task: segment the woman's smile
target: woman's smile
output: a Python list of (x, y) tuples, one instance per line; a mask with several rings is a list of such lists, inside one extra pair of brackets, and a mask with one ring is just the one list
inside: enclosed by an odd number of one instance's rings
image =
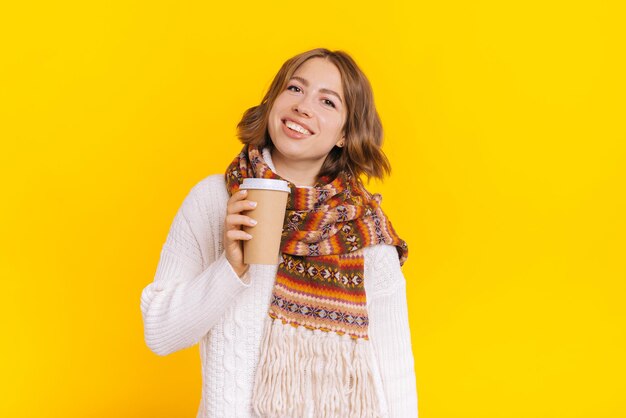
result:
[(311, 133), (306, 133), (300, 132), (293, 129), (286, 125), (289, 125), (293, 127), (298, 127), (298, 129), (304, 130), (307, 132), (306, 129), (303, 128), (293, 122), (289, 121), (290, 120), (285, 120), (282, 125), (284, 133), (290, 137), (290, 138), (297, 139), (302, 139), (308, 137), (312, 135)]
[(313, 133), (307, 125), (304, 125), (304, 123), (293, 120), (286, 118), (283, 122), (288, 127), (291, 129), (295, 130), (304, 134), (311, 134)]

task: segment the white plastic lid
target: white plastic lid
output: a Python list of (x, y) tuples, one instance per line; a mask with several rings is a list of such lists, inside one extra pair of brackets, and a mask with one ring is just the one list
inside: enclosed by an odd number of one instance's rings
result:
[(281, 191), (289, 193), (292, 192), (287, 181), (277, 179), (255, 178), (245, 178), (243, 182), (240, 186), (240, 189), (253, 189), (272, 190)]

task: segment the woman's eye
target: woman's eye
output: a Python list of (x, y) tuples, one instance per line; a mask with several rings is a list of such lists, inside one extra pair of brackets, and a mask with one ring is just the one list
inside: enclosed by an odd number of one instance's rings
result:
[[(292, 91), (296, 92), (300, 92), (302, 90), (297, 86), (293, 85), (289, 85), (286, 89)], [(323, 102), (328, 105), (332, 106), (333, 108), (337, 107), (335, 105), (331, 100), (327, 99), (323, 99)]]

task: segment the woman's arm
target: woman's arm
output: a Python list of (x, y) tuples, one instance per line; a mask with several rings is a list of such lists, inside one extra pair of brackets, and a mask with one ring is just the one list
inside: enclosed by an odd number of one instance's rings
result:
[(374, 274), (379, 275), (375, 280), (377, 282), (376, 291), (368, 306), (369, 324), (369, 334), (378, 364), (379, 371), (381, 375), (390, 418), (413, 418), (418, 416), (416, 382), (409, 324), (406, 294), (406, 283), (399, 262), (396, 247), (382, 243), (375, 253), (373, 270)]
[[(217, 214), (220, 205), (213, 201), (216, 213), (200, 214), (198, 207), (211, 207), (211, 205), (198, 205), (195, 200), (202, 185), (196, 185), (188, 195), (175, 216), (162, 250), (154, 281), (144, 288), (141, 295), (141, 309), (144, 325), (144, 333), (147, 346), (156, 354), (165, 355), (194, 345), (210, 330), (241, 291), (250, 286), (247, 273), (240, 278), (227, 260), (224, 251), (216, 258), (212, 255), (217, 251), (206, 251), (204, 257), (213, 257), (205, 261), (206, 269), (202, 270), (203, 255), (197, 238), (215, 241), (213, 237), (222, 235), (212, 232), (210, 228), (220, 228), (218, 223), (224, 219)], [(198, 230), (203, 224), (207, 231)], [(203, 215), (208, 222), (202, 222)], [(216, 247), (219, 242), (212, 242)], [(217, 192), (214, 196), (221, 196)]]

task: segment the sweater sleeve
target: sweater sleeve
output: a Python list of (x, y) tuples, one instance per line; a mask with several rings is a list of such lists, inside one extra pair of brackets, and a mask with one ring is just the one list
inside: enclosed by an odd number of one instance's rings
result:
[[(212, 328), (241, 291), (250, 286), (248, 272), (241, 278), (237, 275), (228, 261), (223, 250), (219, 256), (204, 261), (197, 237), (208, 239), (215, 235), (207, 231), (198, 231), (199, 225), (206, 225), (209, 229), (218, 226), (200, 222), (196, 213), (199, 206), (193, 199), (197, 186), (187, 196), (175, 216), (166, 240), (162, 248), (154, 280), (142, 290), (140, 306), (144, 325), (145, 341), (150, 350), (159, 355), (165, 355), (194, 345)], [(213, 223), (222, 218), (213, 215)], [(211, 257), (210, 253), (203, 256)], [(203, 270), (203, 264), (208, 266)], [(211, 218), (210, 214), (204, 216)]]
[(414, 369), (414, 361), (408, 317), (408, 310), (406, 294), (406, 283), (399, 262), (396, 247), (384, 244), (376, 251), (374, 273), (379, 276), (374, 280), (381, 283), (370, 303), (368, 308), (369, 320), (369, 334), (376, 357), (386, 399), (390, 418), (413, 418), (418, 417), (416, 379)]

